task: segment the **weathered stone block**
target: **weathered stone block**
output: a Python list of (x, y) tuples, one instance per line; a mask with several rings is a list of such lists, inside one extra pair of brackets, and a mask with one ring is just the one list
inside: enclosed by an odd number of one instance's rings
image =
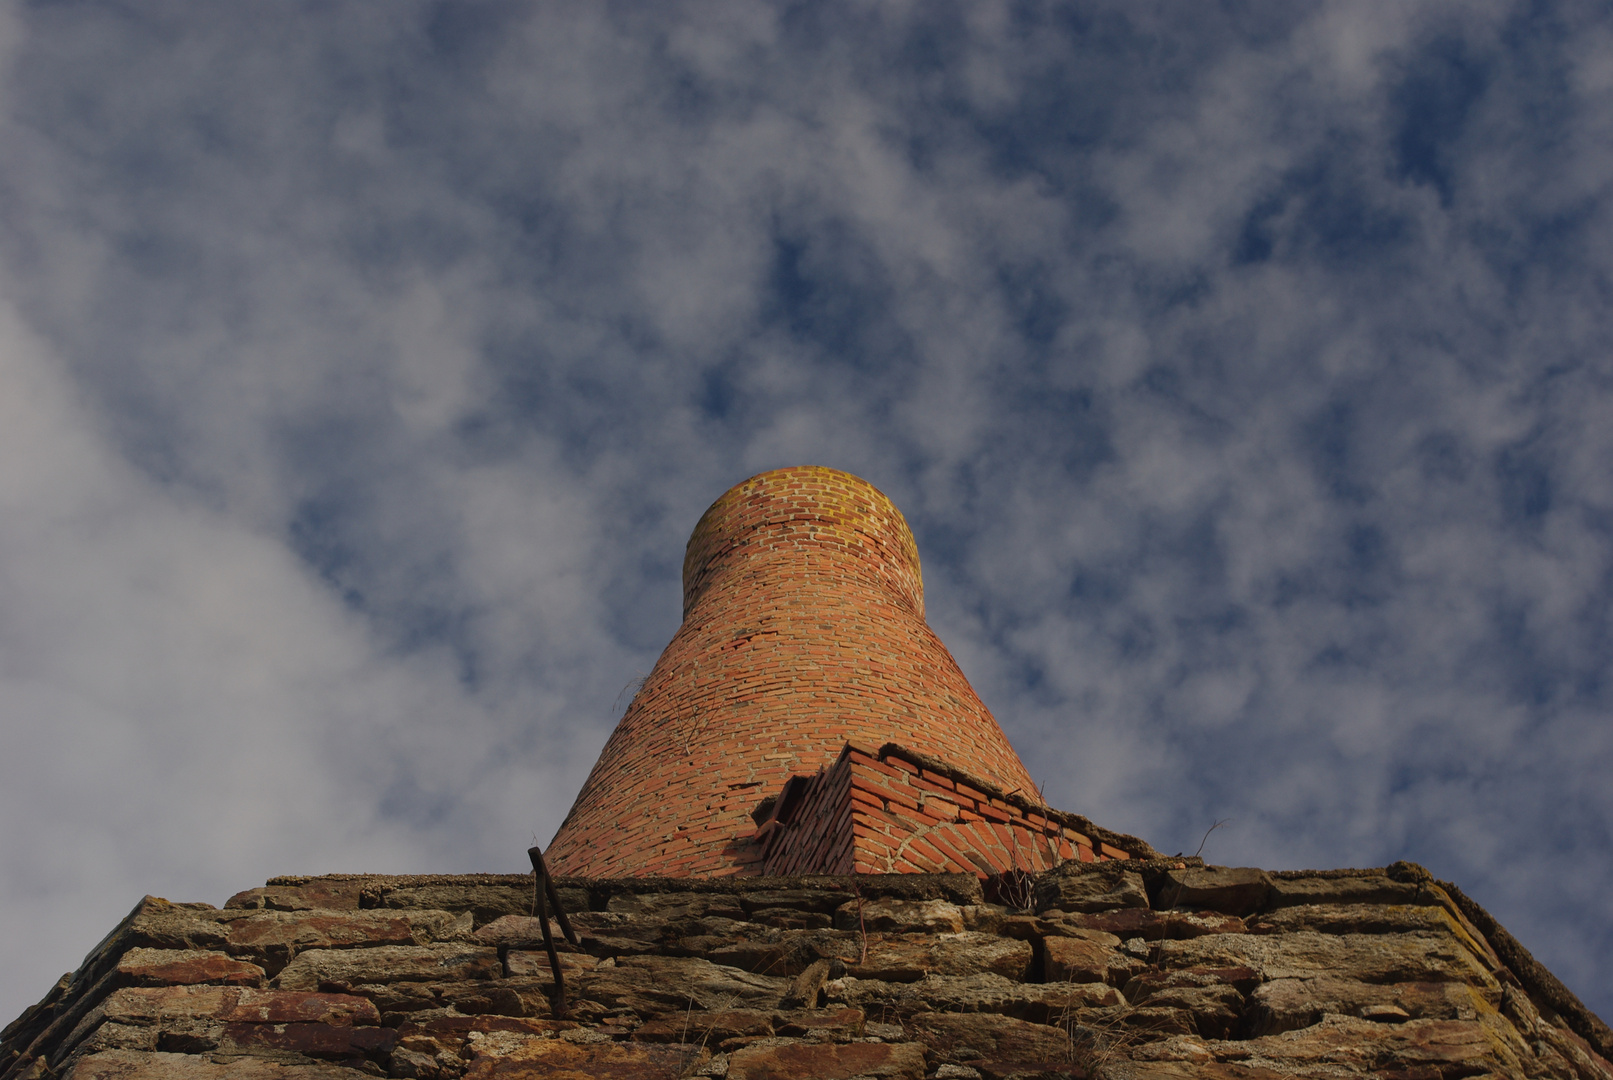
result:
[(1237, 1053), (1274, 1067), (1311, 1072), (1324, 1063), (1337, 1073), (1352, 1069), (1364, 1075), (1436, 1076), (1527, 1075), (1518, 1052), (1527, 1050), (1514, 1033), (1508, 1038), (1498, 1026), (1475, 1021), (1415, 1020), (1396, 1025), (1331, 1015), (1306, 1028), (1238, 1043)]
[(1044, 940), (1046, 979), (1050, 982), (1106, 982), (1122, 986), (1134, 970), (1142, 966), (1140, 961), (1102, 943), (1074, 937), (1050, 937)]
[(776, 907), (757, 909), (750, 914), (750, 920), (759, 925), (784, 929), (819, 929), (831, 927), (834, 923), (832, 914), (813, 911), (804, 911), (793, 908)]
[(858, 977), (900, 982), (917, 980), (926, 974), (961, 975), (988, 972), (1020, 980), (1028, 973), (1035, 952), (1028, 942), (985, 934), (965, 932), (939, 935), (868, 935), (867, 957), (860, 962), (846, 961), (847, 970)]
[(1330, 1014), (1389, 1022), (1407, 1019), (1476, 1020), (1481, 1012), (1493, 1011), (1499, 1006), (1501, 994), (1458, 982), (1375, 984), (1327, 975), (1306, 979), (1287, 978), (1270, 981), (1256, 988), (1251, 996), (1250, 1022), (1254, 1036), (1269, 1035), (1308, 1027)]
[(1103, 983), (1070, 983), (1024, 984), (989, 973), (966, 976), (927, 976), (916, 983), (898, 984), (849, 977), (830, 984), (830, 1000), (905, 1017), (927, 1012), (946, 1013), (993, 1013), (1043, 1023), (1051, 1017), (1069, 1016), (1074, 1010), (1123, 1006), (1126, 1001), (1116, 989)]
[(1172, 1009), (1191, 1015), (1194, 1033), (1208, 1039), (1226, 1039), (1238, 1024), (1244, 1008), (1244, 996), (1236, 987), (1224, 985), (1212, 985), (1199, 987), (1179, 986), (1158, 988), (1147, 994), (1129, 998), (1132, 1004), (1154, 1009)]
[(710, 1058), (710, 1052), (703, 1048), (692, 1046), (602, 1042), (579, 1044), (553, 1039), (527, 1039), (517, 1043), (500, 1045), (501, 1054), (477, 1054), (465, 1075), (465, 1080), (527, 1080), (534, 1077), (574, 1078), (593, 1080), (675, 1080), (686, 1075)]
[[(1028, 938), (1035, 935), (1035, 918), (1023, 915), (1011, 915), (1007, 908), (999, 904), (984, 903), (959, 906), (965, 930)], [(1009, 927), (1009, 921), (1013, 920), (1013, 928)]]
[(313, 879), (302, 885), (274, 885), (241, 891), (233, 896), (223, 904), (225, 909), (300, 911), (313, 910), (358, 910), (365, 883), (360, 879)]
[(777, 935), (777, 930), (770, 933), (763, 931), (754, 936), (746, 935), (731, 938), (715, 935), (685, 939), (680, 950), (707, 959), (713, 963), (753, 972), (767, 972), (779, 975), (793, 975), (821, 958), (817, 950), (802, 950), (799, 943)]
[(864, 1010), (853, 1007), (840, 1008), (804, 1009), (776, 1013), (773, 1019), (774, 1029), (779, 1035), (797, 1037), (804, 1036), (831, 1037), (841, 1041), (863, 1035), (866, 1019)]
[[(1033, 919), (1038, 933), (1029, 936), (1033, 939), (1045, 936), (1078, 938), (1113, 948), (1120, 948), (1123, 940), (1121, 936), (1102, 930), (1091, 929), (1075, 924), (1072, 920), (1079, 919), (1083, 920), (1096, 917), (1075, 915), (1065, 916), (1061, 913), (1055, 913), (1054, 917)], [(1019, 937), (1018, 932), (1004, 936)], [(1136, 937), (1141, 935), (1132, 934), (1127, 937)]]
[(715, 1046), (728, 1039), (755, 1036), (769, 1036), (774, 1033), (772, 1013), (760, 1010), (732, 1009), (715, 1012), (687, 1011), (681, 1016), (673, 1016), (647, 1021), (634, 1030), (633, 1038), (639, 1041), (671, 1043), (689, 1043)]
[(1054, 912), (1041, 918), (1043, 932), (1051, 934), (1068, 933), (1071, 928), (1100, 931), (1125, 940), (1139, 937), (1148, 941), (1168, 939), (1181, 940), (1213, 934), (1245, 932), (1244, 919), (1216, 912), (1192, 911), (1175, 911), (1161, 912), (1134, 908), (1091, 913), (1072, 913)]
[(258, 965), (236, 960), (223, 953), (198, 950), (173, 950), (137, 948), (129, 951), (120, 958), (116, 967), (117, 981), (141, 986), (166, 985), (215, 984), (259, 986), (265, 978), (264, 969)]
[(1086, 1010), (1126, 1007), (1126, 1003), (1120, 991), (1106, 984), (1092, 983), (1059, 983), (1027, 986), (1011, 995), (1012, 1007), (999, 1010), (1006, 1014), (1037, 1023), (1062, 1023)]
[(810, 1008), (815, 1007), (832, 965), (830, 960), (821, 959), (814, 962), (793, 979), (787, 992), (781, 1002), (781, 1007), (789, 1009)]
[(511, 914), (530, 915), (533, 909), (533, 890), (531, 884), (517, 885), (462, 885), (445, 884), (385, 889), (380, 898), (380, 907), (387, 909), (408, 909), (445, 911), (454, 913), (471, 912), (475, 926), (481, 926), (502, 916)]
[(454, 924), (454, 916), (447, 912), (413, 912), (403, 915), (368, 911), (338, 912), (317, 911), (303, 912), (265, 911), (234, 919), (227, 925), (226, 946), (231, 952), (284, 957), (291, 953), (311, 950), (396, 945), (428, 945)]
[(449, 1009), (461, 1015), (480, 1015), (487, 1014), (522, 1017), (549, 1017), (552, 1013), (552, 984), (547, 981), (528, 977), (492, 981), (462, 980), (443, 983), (407, 982), (359, 985), (351, 989), (369, 998), (381, 1012), (383, 1024), (392, 1025), (417, 1016), (435, 1016)]
[[(215, 1047), (220, 1029), (233, 1024), (269, 1028), (275, 1025), (311, 1024), (346, 1028), (378, 1024), (380, 1017), (374, 1005), (366, 999), (341, 995), (294, 993), (209, 986), (177, 986), (148, 988), (127, 988), (114, 992), (80, 1023), (79, 1030), (62, 1045), (72, 1046), (92, 1032), (108, 1031), (99, 1044), (136, 1048), (197, 1052)], [(124, 1026), (149, 1032), (149, 1039), (111, 1043), (115, 1030)], [(92, 1038), (86, 1049), (99, 1048)]]
[(436, 1055), (399, 1046), (392, 1050), (388, 1063), (388, 1075), (406, 1080), (441, 1080), (443, 1071)]
[(379, 1023), (379, 1013), (368, 999), (349, 995), (284, 991), (243, 990), (229, 1007), (217, 1014), (219, 1019), (229, 1022), (245, 1022), (274, 1024), (304, 1022), (340, 1025), (363, 1025)]
[(210, 1057), (173, 1053), (147, 1053), (123, 1050), (113, 1050), (86, 1056), (77, 1060), (65, 1080), (354, 1080), (359, 1074), (352, 1070), (333, 1065), (313, 1064), (283, 1064), (246, 1057), (216, 1063)]
[(1259, 971), (1246, 967), (1226, 968), (1190, 968), (1159, 970), (1155, 969), (1145, 970), (1136, 975), (1125, 984), (1123, 991), (1127, 1001), (1140, 1002), (1163, 989), (1182, 987), (1194, 988), (1227, 986), (1246, 996), (1261, 984), (1263, 976)]
[(220, 951), (225, 944), (225, 929), (220, 921), (229, 917), (208, 905), (178, 904), (148, 895), (92, 950), (74, 978), (75, 989), (94, 984), (115, 966), (118, 958), (133, 948), (192, 951)]
[(96, 1010), (105, 1020), (127, 1023), (150, 1023), (165, 1017), (220, 1017), (235, 1006), (242, 991), (233, 988), (203, 985), (120, 989), (109, 995)]
[(1479, 966), (1494, 973), (1502, 966), (1495, 952), (1469, 922), (1447, 906), (1382, 905), (1312, 905), (1287, 909), (1257, 917), (1252, 932), (1265, 933), (1309, 929), (1326, 933), (1404, 933), (1447, 934), (1463, 944)]
[(1285, 933), (1304, 930), (1333, 934), (1362, 933), (1367, 934), (1406, 933), (1426, 931), (1454, 933), (1462, 937), (1469, 936), (1443, 907), (1433, 906), (1340, 903), (1291, 905), (1250, 920), (1249, 933)]
[(738, 895), (738, 900), (754, 921), (760, 921), (763, 911), (789, 910), (807, 913), (830, 915), (846, 901), (853, 899), (852, 892), (833, 888), (817, 889), (784, 889), (747, 892)]
[[(524, 948), (542, 948), (544, 919), (521, 915), (508, 915), (499, 918), (474, 931), (471, 939), (482, 945)], [(565, 940), (558, 923), (550, 918), (549, 925), (552, 940), (561, 948), (572, 949), (570, 943)]]
[(315, 1023), (264, 1024), (251, 1023), (224, 1024), (220, 1048), (246, 1053), (260, 1053), (265, 1050), (290, 1052), (317, 1058), (351, 1059), (388, 1053), (397, 1040), (397, 1030), (381, 1027), (360, 1027)]
[(609, 897), (605, 911), (641, 918), (666, 921), (719, 918), (734, 921), (747, 921), (748, 916), (739, 896), (719, 893), (678, 892), (661, 894), (649, 893), (619, 893)]
[(1070, 863), (1037, 877), (1034, 889), (1034, 904), (1037, 913), (1055, 910), (1070, 912), (1097, 912), (1120, 908), (1147, 908), (1149, 904), (1142, 877), (1138, 872), (1124, 869), (1122, 865), (1110, 863)]
[(1260, 910), (1267, 905), (1272, 889), (1271, 879), (1264, 871), (1254, 868), (1204, 867), (1166, 870), (1154, 907), (1163, 910), (1182, 908), (1211, 910), (1237, 916), (1246, 916)]
[[(540, 950), (522, 950), (512, 949), (506, 953), (506, 968), (509, 977), (529, 977), (552, 981), (552, 972), (547, 953)], [(558, 952), (563, 977), (569, 982), (575, 975), (594, 969), (600, 963), (600, 959), (585, 953)]]
[(883, 1080), (921, 1080), (925, 1072), (924, 1048), (914, 1043), (887, 1044), (883, 1043), (782, 1043), (741, 1048), (729, 1055), (727, 1080), (798, 1080), (808, 1077), (818, 1080), (851, 1080), (855, 1078), (879, 1078)]
[(1185, 941), (1163, 941), (1156, 946), (1159, 964), (1168, 968), (1203, 968), (1248, 967), (1260, 971), (1266, 979), (1307, 978), (1327, 973), (1374, 983), (1460, 981), (1498, 990), (1496, 979), (1454, 935), (1433, 933), (1368, 935), (1358, 934), (1334, 935), (1302, 931), (1279, 935), (1212, 935)]
[(1271, 890), (1269, 901), (1274, 908), (1305, 904), (1409, 904), (1432, 905), (1440, 902), (1434, 892), (1419, 883), (1398, 882), (1381, 873), (1364, 875), (1319, 874), (1314, 876), (1292, 877), (1269, 875)]
[(569, 886), (562, 884), (556, 884), (556, 894), (563, 909), (569, 915), (590, 910), (591, 898), (588, 888)]
[(402, 981), (440, 981), (498, 978), (502, 973), (496, 950), (492, 948), (450, 944), (426, 946), (390, 946), (350, 949), (316, 949), (298, 954), (282, 971), (275, 981), (277, 988), (288, 990), (317, 990), (324, 986), (343, 987)]
[(943, 900), (909, 900), (877, 899), (863, 902), (852, 900), (840, 906), (834, 914), (834, 927), (843, 930), (892, 933), (961, 933), (965, 930), (962, 912), (959, 906)]
[(1073, 1030), (1079, 1041), (1094, 1032), (1101, 1033), (1097, 1045), (1105, 1044), (1114, 1045), (1159, 1040), (1176, 1036), (1196, 1036), (1196, 1021), (1189, 1010), (1160, 1006), (1128, 1006), (1082, 1009), (1069, 1014), (1078, 1027)]
[(787, 979), (755, 974), (696, 958), (646, 957), (619, 958), (608, 966), (604, 964), (578, 978), (576, 990), (577, 998), (589, 998), (613, 1009), (629, 1009), (645, 1017), (691, 1007), (715, 1011), (731, 1008), (771, 1009), (777, 1006), (790, 986)]
[(1120, 1060), (1106, 1063), (1105, 1076), (1117, 1080), (1295, 1080), (1292, 1073), (1257, 1066), (1223, 1062), (1133, 1061)]
[(710, 948), (704, 955), (714, 963), (777, 975), (794, 977), (822, 959), (837, 960), (855, 959), (861, 951), (862, 936), (858, 932), (829, 929), (791, 930), (757, 927), (753, 935), (747, 934), (743, 939)]
[(443, 1051), (457, 1055), (471, 1037), (494, 1033), (526, 1037), (539, 1037), (579, 1030), (576, 1022), (534, 1018), (522, 1018), (494, 1015), (466, 1016), (450, 1015), (403, 1023), (398, 1027), (399, 1045), (432, 1054)]
[(1128, 1048), (1132, 1060), (1156, 1062), (1188, 1062), (1208, 1065), (1213, 1059), (1205, 1041), (1195, 1036), (1172, 1036)]
[(170, 1046), (159, 1046), (159, 1037), (162, 1033), (161, 1029), (155, 1026), (132, 1025), (108, 1022), (103, 1023), (73, 1048), (72, 1055), (83, 1055), (111, 1050), (168, 1051), (187, 1052)]
[(547, 987), (530, 987), (528, 993), (522, 993), (522, 988), (503, 982), (469, 981), (437, 985), (437, 1000), (445, 1007), (450, 1007), (462, 1014), (473, 1015), (492, 1014), (519, 1017), (535, 1015), (547, 1015), (553, 1010)]
[(923, 1013), (912, 1018), (909, 1024), (937, 1062), (963, 1063), (992, 1075), (1017, 1074), (1061, 1067), (1067, 1070), (1073, 1066), (1073, 1048), (1068, 1035), (1062, 1028), (1029, 1022), (990, 1013)]

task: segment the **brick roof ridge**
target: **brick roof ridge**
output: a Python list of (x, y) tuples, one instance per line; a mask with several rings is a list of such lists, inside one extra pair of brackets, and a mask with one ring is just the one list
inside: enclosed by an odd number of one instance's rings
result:
[(1043, 802), (1028, 799), (1017, 789), (1005, 791), (998, 785), (932, 755), (893, 743), (886, 743), (877, 750), (877, 757), (882, 761), (894, 756), (916, 765), (928, 772), (968, 784), (1025, 812), (1040, 814), (1061, 825), (1069, 826), (1096, 839), (1126, 851), (1138, 859), (1163, 859), (1167, 857), (1140, 838), (1104, 828), (1082, 815), (1056, 809)]

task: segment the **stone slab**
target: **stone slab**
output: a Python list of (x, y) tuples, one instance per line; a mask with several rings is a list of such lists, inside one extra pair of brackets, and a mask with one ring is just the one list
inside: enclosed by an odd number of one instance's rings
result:
[(501, 1049), (502, 1053), (478, 1053), (464, 1076), (464, 1080), (529, 1080), (538, 1076), (552, 1080), (677, 1080), (710, 1058), (710, 1051), (700, 1047), (680, 1045), (666, 1046), (649, 1043), (590, 1043), (581, 1045), (556, 1039), (528, 1039)]
[(279, 989), (314, 991), (326, 986), (345, 987), (386, 982), (476, 980), (496, 978), (503, 973), (496, 949), (490, 947), (448, 944), (425, 946), (390, 946), (342, 949), (315, 949), (300, 953), (286, 965), (274, 982)]
[(913, 1043), (863, 1043), (791, 1043), (746, 1047), (729, 1054), (727, 1080), (798, 1080), (808, 1077), (818, 1080), (849, 1080), (865, 1078), (884, 1080), (922, 1080), (925, 1074), (925, 1058), (923, 1046)]
[(74, 1063), (65, 1080), (358, 1080), (366, 1074), (356, 1070), (325, 1064), (285, 1064), (250, 1058), (215, 1060), (207, 1056), (185, 1054), (112, 1050), (85, 1056)]

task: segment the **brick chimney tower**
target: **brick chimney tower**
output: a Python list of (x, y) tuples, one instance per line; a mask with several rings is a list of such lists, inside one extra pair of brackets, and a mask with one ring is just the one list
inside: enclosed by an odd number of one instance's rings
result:
[(790, 777), (834, 765), (848, 744), (876, 748), (890, 743), (958, 765), (1002, 792), (1036, 799), (1034, 781), (948, 651), (926, 623), (919, 560), (911, 530), (891, 500), (863, 479), (829, 468), (807, 466), (768, 471), (731, 488), (708, 509), (693, 530), (683, 566), (684, 621), (626, 711), (548, 851), (554, 873), (596, 876), (709, 876), (760, 871), (750, 839), (758, 828), (752, 813)]

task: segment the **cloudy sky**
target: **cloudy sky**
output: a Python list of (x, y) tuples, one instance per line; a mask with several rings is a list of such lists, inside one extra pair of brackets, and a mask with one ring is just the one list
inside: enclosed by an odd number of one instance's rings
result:
[(1461, 884), (1605, 1017), (1613, 1014), (1613, 622), (1613, 18), (1601, 4), (843, 2), (643, 4), (63, 2), (0, 5), (0, 1011), (7, 1020), (43, 993), (144, 893), (216, 903), (277, 873), (525, 870), (524, 847), (553, 833), (618, 715), (678, 624), (682, 546), (703, 508), (741, 478), (782, 464), (825, 463), (868, 477), (904, 509), (920, 541), (930, 617), (1057, 806), (1188, 853), (1216, 820), (1207, 859), (1275, 868), (1373, 866), (1408, 857)]

